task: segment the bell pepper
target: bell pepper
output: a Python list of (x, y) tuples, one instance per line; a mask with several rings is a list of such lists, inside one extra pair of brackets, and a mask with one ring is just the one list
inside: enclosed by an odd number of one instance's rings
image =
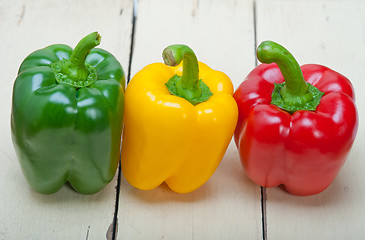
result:
[(234, 97), (239, 107), (239, 118), (234, 137), (245, 172), (252, 181), (263, 187), (273, 187), (281, 185), (291, 194), (304, 196), (317, 194), (326, 189), (333, 181), (344, 164), (355, 138), (358, 125), (358, 117), (354, 99), (354, 90), (349, 80), (344, 76), (324, 66), (313, 64), (300, 66), (294, 58), (285, 48), (278, 44), (270, 41), (265, 41), (257, 48), (257, 57), (263, 63), (253, 70), (235, 92)]
[(127, 181), (133, 186), (139, 189), (146, 190), (154, 189), (165, 181), (174, 192), (185, 193), (193, 191), (205, 183), (213, 174), (221, 161), (233, 135), (237, 120), (238, 112), (236, 103), (232, 96), (233, 92), (233, 86), (228, 76), (221, 72), (213, 70), (206, 65), (198, 61), (192, 50), (184, 45), (173, 45), (166, 48), (163, 52), (164, 63), (154, 63), (147, 66), (137, 73), (129, 83), (126, 90), (125, 121), (124, 125), (121, 163), (122, 171)]
[(25, 58), (21, 65), (13, 87), (11, 122), (11, 129), (13, 142), (23, 174), (32, 188), (41, 193), (51, 194), (57, 191), (67, 182), (78, 192), (84, 194), (93, 194), (102, 189), (114, 176), (119, 162), (121, 134), (123, 120), (124, 98), (124, 73), (120, 64), (114, 56), (105, 50), (93, 48), (100, 44), (100, 35), (96, 32), (88, 35), (79, 42), (74, 50), (67, 45), (57, 44), (35, 51)]

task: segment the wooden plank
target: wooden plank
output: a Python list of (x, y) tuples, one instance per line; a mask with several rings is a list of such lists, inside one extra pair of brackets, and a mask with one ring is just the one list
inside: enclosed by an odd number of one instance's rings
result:
[[(260, 188), (251, 183), (244, 175), (235, 146), (231, 144), (219, 168), (210, 180), (199, 189), (189, 194), (176, 194), (163, 185), (154, 190), (148, 191), (143, 191), (130, 187), (123, 178), (120, 195), (119, 214), (119, 239), (262, 239)], [(170, 44), (181, 43), (189, 45), (195, 52), (199, 60), (218, 70), (225, 72), (234, 82), (235, 88), (243, 80), (244, 76), (255, 64), (254, 53), (253, 1), (196, 1), (158, 0), (152, 1), (140, 0), (138, 4), (134, 46), (134, 52), (132, 60), (132, 76), (148, 64), (156, 62), (162, 62), (162, 50)]]
[(365, 234), (363, 230), (363, 224), (365, 220), (365, 190), (364, 186), (365, 178), (365, 167), (363, 160), (365, 156), (363, 148), (365, 139), (364, 119), (365, 109), (363, 105), (365, 101), (365, 95), (360, 92), (365, 89), (365, 83), (363, 79), (363, 71), (365, 63), (365, 34), (364, 30), (365, 22), (365, 1), (290, 1), (278, 0), (274, 1), (262, 0), (257, 0), (257, 35), (258, 43), (268, 39), (276, 41), (287, 47), (294, 55), (300, 64), (315, 63), (326, 65), (348, 77), (353, 83), (357, 99), (357, 105), (360, 118), (359, 130), (353, 148), (345, 165), (331, 186), (325, 191), (315, 196), (307, 197), (295, 197), (285, 192), (279, 188), (267, 189), (267, 239), (365, 239)]
[(133, 1), (127, 0), (98, 1), (94, 0), (68, 1), (16, 0), (18, 1), (0, 1), (0, 31), (2, 42), (0, 46), (1, 57), (0, 62), (2, 77), (0, 84), (0, 108), (2, 113), (0, 117), (0, 126), (2, 134), (0, 138), (0, 163), (1, 167), (0, 182), (0, 239), (106, 239), (106, 233), (113, 220), (116, 194), (115, 187), (117, 183), (116, 178), (104, 189), (100, 193), (89, 196), (80, 195), (67, 187), (63, 187), (58, 193), (51, 195), (41, 195), (31, 190), (23, 177), (11, 142), (9, 121), (10, 115), (12, 86), (16, 76), (18, 68), (22, 60), (31, 52), (54, 43), (63, 43), (74, 47), (81, 38), (94, 31), (98, 31), (102, 36), (102, 41), (100, 47), (113, 53), (121, 63), (126, 71), (128, 70), (132, 23)]

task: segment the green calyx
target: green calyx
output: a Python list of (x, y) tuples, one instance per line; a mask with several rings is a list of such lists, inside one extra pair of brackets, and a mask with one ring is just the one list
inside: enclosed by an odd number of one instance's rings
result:
[(213, 95), (209, 88), (199, 77), (199, 71), (198, 62), (196, 57), (193, 51), (188, 46), (184, 45), (172, 45), (164, 49), (163, 53), (163, 57), (165, 64), (171, 66), (175, 66), (179, 65), (182, 60), (183, 62), (183, 71), (182, 76), (175, 75), (169, 79), (167, 83), (165, 84), (171, 94), (184, 98), (192, 104), (195, 105), (206, 101)]
[(314, 86), (308, 83), (307, 82), (308, 91), (306, 94), (299, 96), (294, 96), (287, 93), (285, 95), (286, 87), (285, 82), (280, 84), (275, 84), (275, 86), (272, 95), (272, 99), (271, 103), (291, 113), (300, 110), (304, 110), (315, 111), (320, 102), (321, 98), (324, 93), (319, 90)]
[(260, 61), (264, 63), (271, 63), (275, 62), (278, 66), (284, 78), (285, 82), (280, 84), (276, 84), (272, 93), (272, 99), (271, 103), (290, 113), (300, 110), (304, 110), (315, 111), (320, 102), (321, 98), (324, 94), (319, 89), (305, 81), (300, 66), (290, 52), (280, 45), (271, 41), (264, 41), (259, 46), (257, 50), (257, 56)]
[(73, 51), (69, 59), (63, 59), (57, 62), (51, 64), (51, 68), (55, 74), (56, 82), (67, 84), (79, 88), (88, 86), (97, 80), (97, 76), (96, 69), (89, 64), (85, 63), (85, 60), (91, 49), (95, 47), (100, 44), (101, 36), (96, 32), (94, 32), (81, 39)]

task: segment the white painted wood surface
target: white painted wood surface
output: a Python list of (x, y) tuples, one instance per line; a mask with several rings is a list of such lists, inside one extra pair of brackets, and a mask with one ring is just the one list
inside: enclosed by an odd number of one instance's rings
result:
[[(245, 176), (240, 164), (235, 146), (231, 144), (219, 168), (210, 180), (202, 187), (190, 194), (175, 194), (164, 185), (152, 191), (141, 191), (131, 187), (122, 177), (120, 187), (118, 219), (118, 239), (335, 239), (365, 239), (365, 232), (361, 229), (365, 219), (365, 163), (364, 135), (365, 96), (360, 92), (365, 89), (363, 78), (365, 62), (365, 0), (321, 0), (317, 1), (295, 0), (247, 0), (243, 1), (195, 0), (138, 0), (136, 14), (133, 53), (131, 61), (131, 77), (147, 64), (162, 61), (161, 52), (168, 44), (181, 43), (189, 45), (195, 52), (199, 60), (218, 70), (225, 72), (231, 79), (236, 87), (255, 66), (255, 44), (268, 39), (276, 41), (287, 47), (295, 56), (300, 64), (315, 63), (326, 65), (347, 76), (352, 82), (355, 88), (360, 119), (359, 132), (348, 161), (330, 188), (318, 195), (310, 197), (295, 197), (278, 188), (267, 189), (265, 216), (267, 233), (263, 231), (260, 187), (256, 186)], [(12, 144), (10, 134), (10, 114), (12, 86), (20, 63), (30, 52), (54, 43), (63, 43), (74, 46), (81, 37), (97, 29), (103, 37), (100, 47), (113, 53), (121, 63), (127, 75), (130, 59), (133, 0), (111, 0), (107, 1), (85, 0), (80, 1), (0, 0), (0, 54), (0, 68), (2, 76), (0, 83), (0, 128), (2, 133), (0, 140), (0, 239), (107, 239), (106, 234), (113, 220), (115, 208), (117, 177), (99, 194), (83, 196), (66, 187), (54, 195), (41, 195), (31, 190), (22, 175)]]
[(115, 187), (117, 183), (116, 178), (105, 188), (100, 193), (90, 196), (84, 196), (76, 193), (68, 187), (64, 187), (54, 195), (45, 195), (39, 194), (30, 189), (23, 176), (11, 142), (10, 127), (10, 117), (12, 86), (22, 60), (33, 51), (55, 43), (63, 43), (74, 47), (80, 39), (91, 32), (98, 31), (102, 36), (100, 47), (113, 53), (121, 63), (126, 71), (128, 70), (129, 56), (132, 25), (133, 2), (127, 0), (105, 1), (90, 0), (74, 1), (66, 0), (48, 1), (36, 0), (28, 1), (24, 0), (8, 1), (1, 0), (0, 5), (0, 34), (1, 38), (0, 51), (0, 68), (1, 72), (0, 91), (0, 107), (1, 111), (0, 120), (1, 135), (0, 140), (0, 239), (8, 240), (17, 239), (106, 239), (107, 230), (113, 221), (116, 191)]

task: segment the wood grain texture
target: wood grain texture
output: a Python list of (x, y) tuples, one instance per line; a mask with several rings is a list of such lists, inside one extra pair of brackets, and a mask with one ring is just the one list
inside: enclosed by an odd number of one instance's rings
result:
[[(130, 186), (123, 180), (120, 196), (119, 213), (119, 228), (118, 239), (262, 239), (261, 222), (260, 188), (256, 186), (246, 178), (240, 165), (236, 147), (231, 143), (221, 164), (211, 179), (199, 189), (189, 194), (176, 194), (163, 185), (154, 190), (148, 191), (141, 191)], [(153, 1), (141, 0), (138, 4), (135, 31), (134, 51), (131, 68), (132, 76), (148, 64), (156, 62), (162, 62), (162, 50), (170, 44), (181, 43), (189, 45), (195, 52), (199, 60), (207, 64), (214, 69), (223, 71), (231, 78), (236, 88), (242, 80), (245, 73), (254, 67), (255, 61), (254, 52), (253, 1), (181, 1), (161, 0)]]
[(0, 50), (1, 54), (0, 67), (2, 78), (0, 82), (0, 107), (1, 111), (0, 120), (1, 141), (0, 148), (0, 239), (106, 239), (106, 233), (113, 220), (115, 201), (115, 187), (117, 183), (116, 178), (99, 193), (91, 196), (85, 196), (78, 194), (66, 186), (57, 193), (52, 195), (41, 195), (30, 189), (23, 176), (13, 148), (10, 133), (10, 115), (12, 87), (20, 64), (25, 57), (33, 51), (55, 43), (63, 43), (74, 47), (81, 38), (94, 31), (98, 31), (103, 36), (100, 47), (113, 53), (127, 71), (129, 62), (130, 38), (132, 23), (133, 1), (119, 0), (105, 2), (92, 0), (72, 1), (68, 0), (46, 1), (37, 0), (31, 1), (15, 1), (0, 1), (0, 31), (1, 39)]
[(362, 226), (365, 221), (365, 190), (364, 186), (365, 180), (364, 149), (365, 131), (362, 120), (365, 116), (365, 109), (363, 105), (365, 97), (362, 92), (365, 88), (365, 83), (363, 77), (365, 61), (365, 36), (364, 32), (365, 20), (365, 1), (311, 1), (257, 0), (257, 35), (258, 43), (268, 39), (276, 41), (287, 47), (296, 58), (300, 64), (313, 63), (323, 64), (347, 76), (352, 82), (355, 89), (356, 99), (360, 120), (358, 133), (352, 150), (345, 165), (331, 186), (325, 191), (315, 196), (309, 197), (296, 197), (289, 194), (279, 188), (267, 189), (267, 239), (365, 239), (365, 233)]

